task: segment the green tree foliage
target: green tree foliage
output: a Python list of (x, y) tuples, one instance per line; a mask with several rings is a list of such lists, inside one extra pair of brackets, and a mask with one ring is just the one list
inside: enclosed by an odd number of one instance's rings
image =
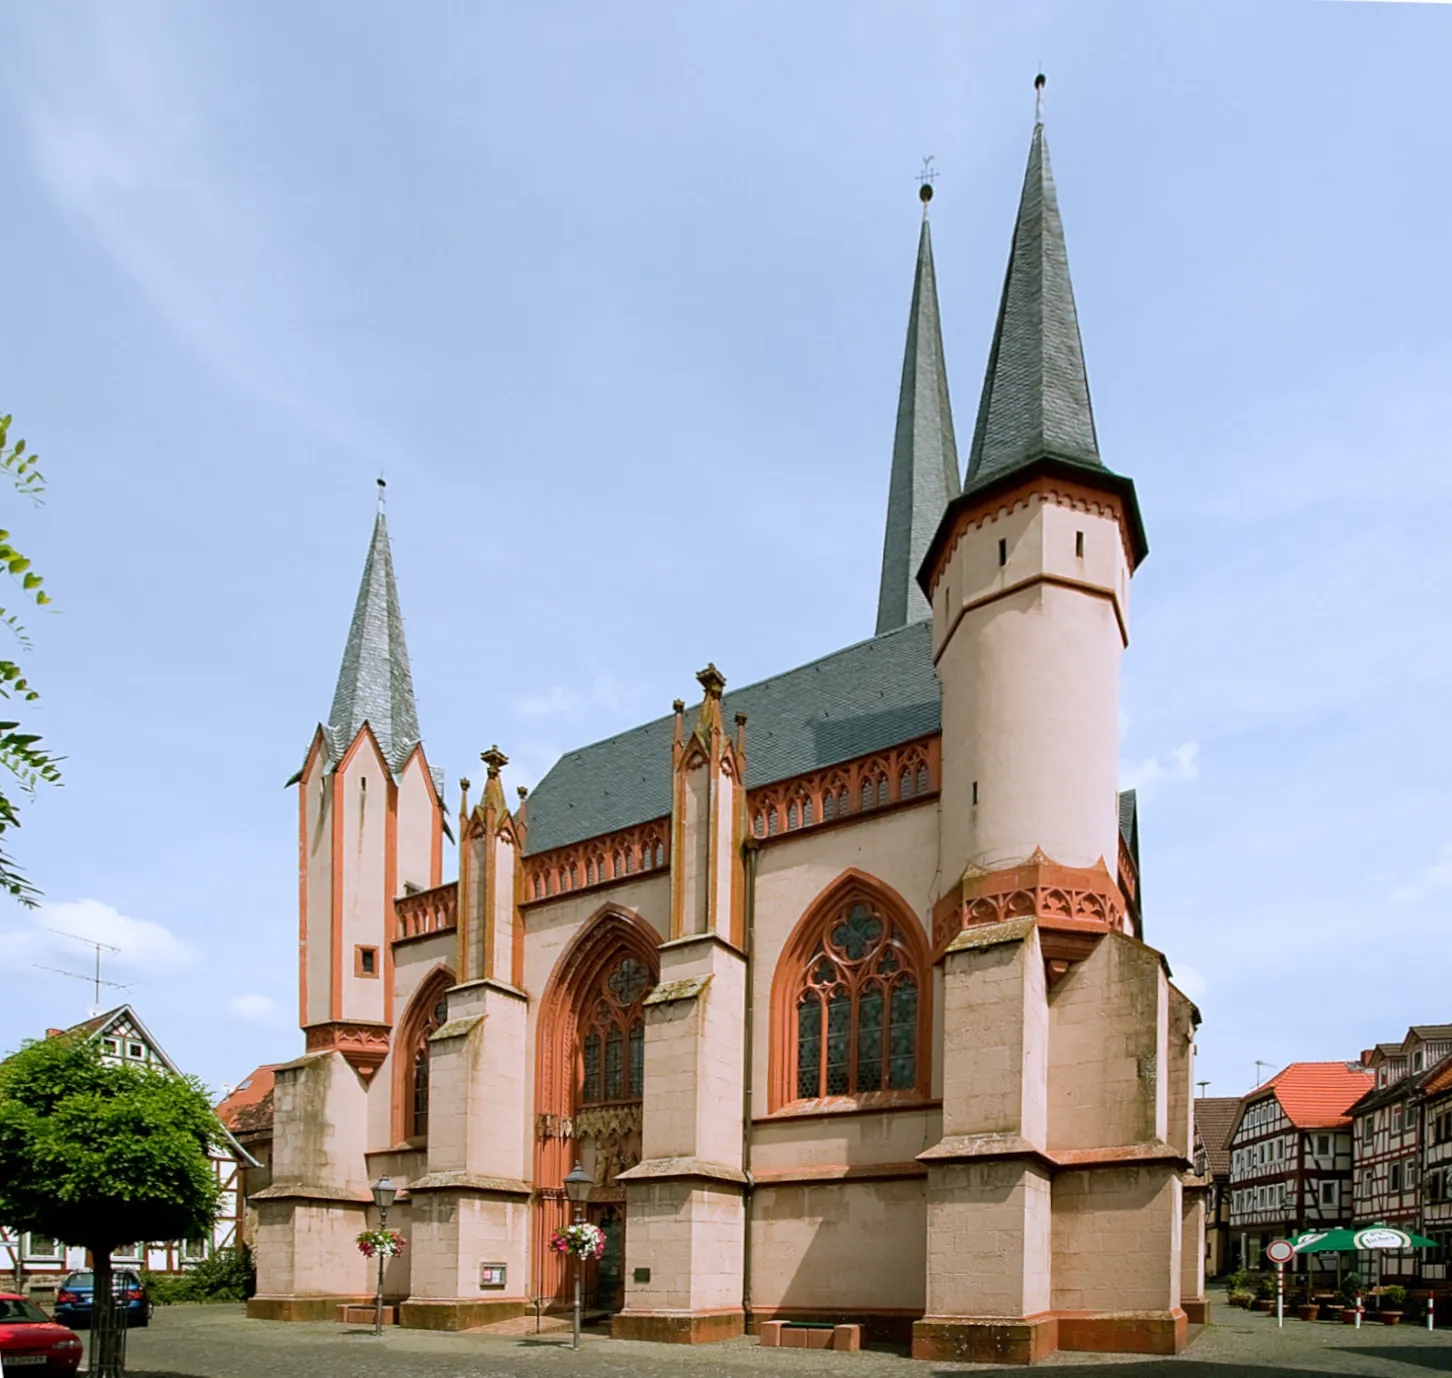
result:
[(250, 1298), (255, 1291), (256, 1281), (255, 1266), (250, 1249), (245, 1243), (239, 1247), (218, 1249), (180, 1275), (143, 1272), (150, 1298), (156, 1303), (241, 1301)]
[[(71, 1035), (29, 1042), (0, 1066), (0, 1218), (15, 1230), (27, 1230), (87, 1248), (92, 1253), (97, 1301), (111, 1294), (111, 1253), (122, 1244), (154, 1239), (201, 1239), (211, 1231), (221, 1194), (209, 1151), (222, 1132), (199, 1081), (157, 1067), (104, 1063), (94, 1041)], [(115, 1373), (116, 1367), (103, 1352), (92, 1373)], [(92, 1345), (115, 1344), (98, 1324)]]
[[(43, 747), (39, 735), (24, 730), (20, 720), (0, 720), (0, 766), (9, 771), (22, 793), (32, 796), (40, 783), (60, 783), (59, 759)], [(9, 481), (17, 495), (39, 504), (44, 492), (44, 480), (24, 440), (9, 443), (10, 415), (0, 415), (0, 476)], [(28, 906), (35, 906), (40, 894), (12, 858), (3, 834), (20, 826), (19, 809), (13, 790), (0, 789), (0, 888)], [(0, 567), (16, 587), (16, 597), (21, 603), (43, 606), (50, 602), (41, 577), (31, 569), (31, 561), (12, 545), (10, 532), (0, 528)], [(16, 702), (34, 702), (39, 696), (15, 661), (0, 658), (0, 698)], [(8, 598), (0, 608), (0, 624), (9, 630), (22, 650), (30, 647), (29, 637), (14, 608), (14, 600)]]

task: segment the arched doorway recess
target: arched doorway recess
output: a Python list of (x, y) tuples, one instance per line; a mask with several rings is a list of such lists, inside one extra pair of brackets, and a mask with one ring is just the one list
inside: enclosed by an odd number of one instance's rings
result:
[(606, 1232), (606, 1256), (586, 1269), (586, 1302), (594, 1310), (613, 1311), (623, 1304), (625, 1189), (616, 1176), (639, 1161), (644, 1063), (644, 1001), (659, 978), (658, 933), (635, 913), (609, 908), (592, 916), (560, 959), (543, 996), (537, 1044), (535, 1190), (533, 1282), (536, 1296), (565, 1301), (572, 1287), (566, 1259), (546, 1247), (552, 1235), (572, 1221), (562, 1182), (577, 1158), (596, 1180), (585, 1215)]

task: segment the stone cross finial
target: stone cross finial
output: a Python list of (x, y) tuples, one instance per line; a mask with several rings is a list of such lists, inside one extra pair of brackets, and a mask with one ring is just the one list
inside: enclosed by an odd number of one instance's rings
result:
[(496, 744), (491, 746), (489, 750), (481, 753), (481, 760), (485, 763), (490, 780), (498, 777), (501, 768), (509, 763), (509, 759), (501, 752)]
[(726, 682), (725, 676), (712, 663), (708, 663), (707, 667), (697, 673), (696, 677), (707, 697), (720, 699)]
[(517, 788), (517, 794), (522, 804), (527, 797), (528, 793), (528, 787), (520, 784)]

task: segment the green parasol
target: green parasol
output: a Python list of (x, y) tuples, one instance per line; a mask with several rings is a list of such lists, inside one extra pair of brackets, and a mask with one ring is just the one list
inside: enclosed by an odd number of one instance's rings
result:
[[(1359, 1250), (1403, 1250), (1413, 1248), (1435, 1248), (1437, 1243), (1422, 1236), (1383, 1225), (1375, 1225), (1358, 1229), (1336, 1228), (1325, 1231), (1310, 1231), (1291, 1238), (1291, 1244), (1297, 1254), (1333, 1251), (1337, 1253), (1337, 1287), (1339, 1292), (1342, 1272), (1340, 1253)], [(1310, 1280), (1308, 1275), (1306, 1284), (1308, 1298), (1310, 1294)]]
[(1383, 1225), (1376, 1225), (1359, 1229), (1337, 1228), (1326, 1231), (1304, 1233), (1290, 1240), (1296, 1253), (1363, 1250), (1404, 1250), (1412, 1248), (1436, 1248), (1436, 1242), (1416, 1234)]

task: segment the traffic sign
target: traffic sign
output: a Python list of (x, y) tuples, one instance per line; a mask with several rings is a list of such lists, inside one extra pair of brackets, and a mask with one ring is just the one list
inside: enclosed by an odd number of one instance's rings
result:
[(1266, 1249), (1266, 1255), (1271, 1262), (1280, 1266), (1290, 1262), (1295, 1257), (1295, 1250), (1290, 1241), (1285, 1239), (1278, 1239), (1271, 1242)]

